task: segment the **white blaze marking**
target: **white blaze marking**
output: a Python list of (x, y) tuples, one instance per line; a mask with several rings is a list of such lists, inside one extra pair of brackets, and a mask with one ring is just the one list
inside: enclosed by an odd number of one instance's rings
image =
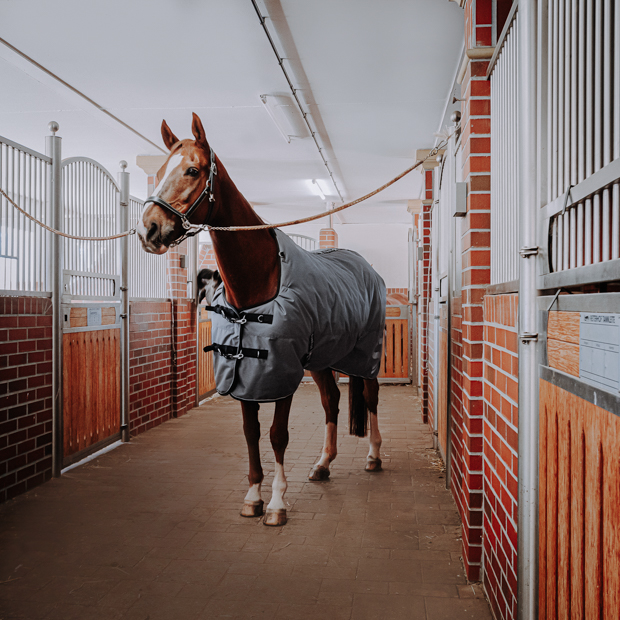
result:
[(283, 465), (276, 463), (275, 466), (275, 474), (272, 486), (272, 497), (267, 510), (275, 510), (286, 509), (283, 497), (287, 489), (287, 483), (284, 471)]
[(245, 498), (245, 502), (257, 502), (261, 500), (261, 483), (257, 483), (251, 485), (249, 490)]
[(183, 157), (181, 154), (174, 154), (169, 160), (167, 164), (165, 172), (163, 177), (158, 184), (154, 191), (154, 196), (159, 196), (162, 190), (167, 179), (173, 170), (181, 164)]
[(315, 466), (316, 467), (321, 466), (329, 469), (329, 464), (334, 460), (337, 454), (337, 425), (332, 422), (327, 422), (325, 429), (325, 435), (323, 451), (320, 460)]
[(379, 458), (380, 454), (380, 449), (382, 441), (381, 435), (379, 431), (378, 420), (377, 414), (370, 413), (370, 425), (369, 452), (368, 457), (375, 459)]
[[(166, 166), (165, 174), (162, 179), (158, 184), (153, 194), (155, 196), (159, 196), (168, 177), (173, 170), (182, 163), (183, 155), (177, 154), (171, 157)], [(137, 224), (137, 231), (145, 240), (148, 233), (144, 224), (144, 217), (146, 210), (152, 206), (152, 203), (147, 203), (145, 206)]]

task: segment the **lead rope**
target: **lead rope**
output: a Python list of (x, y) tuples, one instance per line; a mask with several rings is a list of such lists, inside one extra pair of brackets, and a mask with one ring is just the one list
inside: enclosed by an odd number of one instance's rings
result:
[[(425, 158), (418, 161), (393, 179), (371, 192), (357, 199), (313, 216), (275, 224), (266, 224), (247, 226), (240, 226), (218, 227), (206, 225), (199, 225), (191, 224), (191, 228), (179, 240), (175, 240), (174, 245), (177, 245), (188, 237), (193, 236), (204, 230), (222, 231), (263, 230), (286, 227), (309, 222), (329, 216), (344, 210), (369, 199), (392, 185), (439, 153), (448, 143), (451, 138), (460, 129), (460, 122), (455, 125), (452, 133), (429, 152)], [(48, 226), (29, 214), (13, 201), (1, 187), (0, 194), (22, 214), (43, 228), (57, 235), (71, 239), (93, 241), (104, 241), (116, 239), (135, 234), (136, 228), (114, 235), (102, 237), (85, 237), (67, 234)]]

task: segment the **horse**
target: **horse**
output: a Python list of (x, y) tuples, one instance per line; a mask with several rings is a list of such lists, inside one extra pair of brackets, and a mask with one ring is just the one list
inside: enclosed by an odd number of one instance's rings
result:
[[(334, 375), (335, 370), (349, 375), (349, 433), (365, 438), (369, 425), (369, 450), (365, 466), (367, 472), (381, 472), (380, 450), (382, 441), (378, 423), (378, 375), (385, 325), (385, 283), (369, 264), (354, 251), (337, 249), (309, 252), (296, 245), (282, 231), (269, 229), (230, 231), (216, 229), (231, 226), (252, 226), (264, 223), (235, 185), (209, 144), (200, 118), (194, 113), (192, 120), (193, 139), (178, 140), (164, 120), (160, 128), (163, 141), (170, 153), (158, 173), (154, 195), (147, 199), (136, 230), (145, 252), (162, 254), (185, 237), (191, 225), (209, 225), (212, 242), (221, 281), (213, 298), (213, 344), (217, 391), (239, 399), (249, 457), (249, 488), (240, 513), (244, 517), (262, 517), (266, 526), (282, 526), (288, 521), (284, 497), (287, 487), (283, 458), (289, 441), (288, 422), (293, 395), (307, 369), (318, 387), (325, 416), (325, 435), (321, 455), (309, 473), (309, 480), (317, 482), (329, 480), (331, 464), (337, 456), (337, 433), (340, 393)], [(265, 511), (260, 492), (264, 476), (259, 453), (260, 426), (258, 416), (261, 402), (276, 402), (270, 437), (275, 459), (275, 471), (271, 499)], [(293, 335), (282, 336), (294, 309), (302, 309), (301, 327), (293, 329)], [(275, 379), (269, 381), (267, 371), (281, 355), (287, 363), (273, 370)], [(333, 332), (326, 335), (318, 333), (325, 322)], [(319, 299), (314, 288), (323, 290), (326, 299)], [(343, 309), (335, 307), (342, 299), (349, 300)], [(336, 326), (333, 319), (340, 317), (345, 324)], [(316, 306), (322, 306), (322, 314), (316, 317)], [(278, 354), (267, 350), (270, 346), (278, 347)], [(336, 273), (344, 284), (334, 281)], [(217, 336), (228, 344), (217, 343)], [(302, 282), (306, 288), (298, 292)]]

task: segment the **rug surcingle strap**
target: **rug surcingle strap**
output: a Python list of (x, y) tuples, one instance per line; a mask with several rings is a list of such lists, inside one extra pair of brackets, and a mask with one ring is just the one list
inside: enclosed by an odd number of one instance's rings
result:
[(229, 359), (242, 359), (243, 357), (247, 357), (259, 359), (268, 359), (268, 351), (263, 349), (242, 348), (238, 349), (237, 347), (215, 343), (207, 346), (202, 349), (206, 352), (213, 351), (217, 351), (220, 355)]
[(268, 324), (273, 324), (273, 315), (249, 313), (242, 312), (237, 315), (230, 308), (218, 305), (214, 306), (204, 306), (208, 311), (212, 311), (219, 314), (231, 323), (241, 323), (252, 322)]

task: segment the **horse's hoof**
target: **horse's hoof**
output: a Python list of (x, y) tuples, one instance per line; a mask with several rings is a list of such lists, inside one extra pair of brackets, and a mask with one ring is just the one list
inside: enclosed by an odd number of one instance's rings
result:
[(330, 473), (329, 469), (320, 465), (316, 465), (312, 470), (309, 475), (309, 480), (314, 481), (324, 481), (329, 479)]
[(267, 526), (281, 526), (286, 524), (287, 520), (286, 509), (281, 509), (273, 510), (267, 509), (263, 522)]
[(369, 457), (366, 464), (365, 471), (370, 472), (376, 472), (381, 471), (382, 467), (382, 462), (380, 458), (375, 458)]
[(264, 503), (261, 499), (257, 501), (245, 501), (240, 514), (243, 517), (259, 517), (263, 515), (263, 509)]

